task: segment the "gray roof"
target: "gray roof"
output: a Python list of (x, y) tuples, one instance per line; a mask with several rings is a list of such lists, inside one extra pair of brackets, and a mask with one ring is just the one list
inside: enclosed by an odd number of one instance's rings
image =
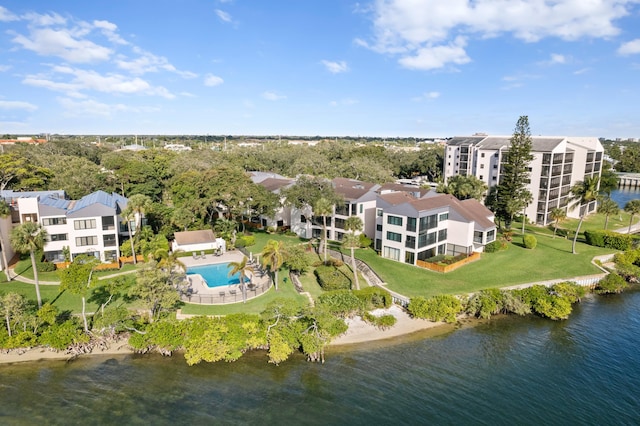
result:
[[(448, 141), (446, 145), (452, 145), (456, 146), (461, 145), (475, 145), (480, 149), (495, 150), (508, 148), (510, 144), (511, 135), (507, 136), (482, 136), (460, 137), (455, 137)], [(532, 146), (532, 151), (537, 152), (550, 152), (568, 138), (564, 137), (531, 136)]]
[(370, 191), (374, 191), (380, 186), (376, 184), (347, 178), (334, 178), (332, 181), (335, 191), (342, 196), (347, 201), (354, 201), (358, 200)]
[(215, 242), (216, 238), (212, 230), (201, 230), (191, 231), (175, 232), (174, 235), (175, 241), (180, 245), (200, 244), (205, 243)]
[(109, 194), (103, 191), (96, 191), (76, 201), (61, 199), (51, 195), (41, 197), (38, 201), (40, 211), (42, 216), (64, 215), (70, 217), (83, 217), (106, 216), (117, 215), (127, 206), (128, 199), (116, 193)]
[(4, 190), (0, 192), (0, 198), (3, 198), (9, 201), (13, 199), (22, 198), (48, 197), (52, 197), (62, 199), (66, 199), (66, 194), (64, 190), (40, 191), (22, 191)]
[(456, 136), (447, 141), (447, 145), (463, 145), (476, 144), (486, 138), (486, 136)]

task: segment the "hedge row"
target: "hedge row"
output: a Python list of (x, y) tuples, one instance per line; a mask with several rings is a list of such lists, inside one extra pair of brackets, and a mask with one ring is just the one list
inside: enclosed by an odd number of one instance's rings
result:
[(610, 231), (598, 230), (594, 231), (585, 231), (584, 233), (587, 244), (594, 246), (622, 250), (628, 250), (632, 247), (633, 236), (626, 234), (622, 234)]

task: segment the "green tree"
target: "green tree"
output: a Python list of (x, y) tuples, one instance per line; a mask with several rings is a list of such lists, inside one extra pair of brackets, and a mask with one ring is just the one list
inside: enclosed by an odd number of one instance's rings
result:
[(13, 189), (22, 190), (29, 190), (43, 188), (47, 180), (51, 175), (51, 170), (36, 166), (27, 158), (16, 153), (7, 153), (5, 154), (0, 154), (0, 192), (5, 190), (10, 184)]
[(640, 214), (640, 199), (635, 199), (628, 202), (627, 202), (624, 208), (624, 211), (630, 214), (629, 229), (629, 233), (631, 233), (631, 228), (633, 220), (633, 217), (638, 214)]
[(331, 201), (325, 198), (320, 198), (313, 204), (313, 212), (314, 216), (321, 216), (323, 220), (322, 236), (321, 240), (322, 242), (324, 262), (327, 263), (327, 227), (326, 218), (333, 214), (333, 208), (334, 206)]
[(497, 213), (503, 215), (505, 218), (507, 229), (510, 229), (513, 218), (516, 213), (523, 211), (532, 199), (532, 195), (527, 187), (530, 178), (529, 165), (533, 158), (531, 153), (532, 145), (531, 135), (527, 116), (521, 116), (518, 120), (513, 134), (510, 140), (510, 145), (508, 151), (504, 153), (505, 159), (501, 172), (500, 181), (497, 187), (497, 201), (499, 209)]
[(285, 264), (290, 270), (295, 271), (301, 274), (305, 273), (309, 268), (311, 266), (311, 262), (309, 258), (303, 245), (297, 244), (298, 245), (293, 245), (286, 248), (286, 255)]
[(610, 198), (611, 192), (618, 187), (618, 178), (616, 174), (612, 169), (610, 163), (604, 160), (601, 173), (600, 180), (600, 193), (605, 194), (607, 198)]
[[(6, 253), (6, 249), (4, 241), (4, 237), (2, 233), (1, 223), (0, 225), (0, 251), (2, 251), (2, 260), (3, 264), (1, 269), (6, 272), (7, 279), (10, 281), (12, 278), (9, 269), (9, 265)], [(7, 204), (4, 200), (0, 200), (0, 220), (1, 220), (7, 217), (11, 214), (11, 209), (8, 203)]]
[(10, 292), (0, 298), (0, 311), (4, 317), (9, 337), (12, 337), (12, 321), (20, 318), (27, 311), (27, 301), (21, 294)]
[(10, 239), (12, 246), (17, 252), (30, 254), (35, 283), (35, 287), (37, 299), (38, 307), (42, 308), (42, 301), (40, 293), (39, 282), (35, 253), (43, 249), (47, 238), (47, 232), (38, 224), (34, 222), (26, 222), (26, 223), (16, 226), (12, 231)]
[(566, 219), (567, 214), (565, 209), (564, 209), (556, 207), (550, 211), (550, 216), (551, 218), (554, 222), (554, 229), (553, 238), (557, 237), (556, 236), (557, 230), (559, 223)]
[(604, 228), (606, 230), (608, 225), (608, 221), (610, 216), (619, 214), (620, 209), (617, 203), (609, 198), (605, 198), (600, 201), (600, 205), (598, 207), (598, 213), (605, 215), (605, 219)]
[(262, 266), (268, 268), (274, 277), (274, 281), (276, 292), (278, 289), (278, 271), (282, 266), (284, 262), (285, 256), (283, 243), (280, 241), (272, 240), (268, 240), (261, 253), (261, 260)]
[(576, 249), (575, 249), (579, 232), (587, 211), (588, 204), (596, 200), (598, 195), (598, 189), (599, 179), (597, 175), (592, 177), (587, 177), (582, 181), (577, 182), (571, 189), (572, 195), (570, 199), (579, 209), (579, 215), (580, 219), (577, 227), (572, 246), (572, 253), (577, 254)]
[(138, 263), (137, 262), (135, 248), (135, 244), (131, 228), (131, 221), (135, 221), (136, 234), (140, 234), (141, 230), (142, 216), (146, 210), (150, 207), (151, 201), (148, 196), (141, 194), (134, 194), (128, 200), (127, 205), (121, 214), (126, 221), (130, 241), (134, 264)]
[(354, 249), (360, 247), (360, 240), (359, 236), (356, 236), (356, 232), (362, 231), (363, 227), (362, 220), (357, 216), (350, 216), (345, 222), (345, 229), (351, 232), (343, 237), (343, 244), (345, 247), (350, 249), (351, 260), (354, 277), (354, 282), (356, 290), (360, 289), (358, 277), (358, 273), (355, 258)]
[(89, 333), (88, 323), (86, 315), (86, 301), (87, 295), (91, 287), (97, 282), (96, 278), (93, 274), (95, 267), (100, 263), (98, 259), (92, 256), (86, 255), (81, 255), (75, 257), (73, 262), (66, 268), (58, 271), (61, 284), (59, 289), (68, 291), (73, 294), (81, 296), (82, 302), (82, 317), (85, 332)]
[(180, 302), (180, 291), (184, 291), (185, 281), (185, 273), (176, 271), (169, 271), (158, 268), (156, 261), (149, 261), (143, 268), (138, 271), (135, 285), (130, 288), (129, 294), (134, 297), (140, 300), (145, 307), (149, 310), (149, 319), (151, 323), (160, 316), (158, 315), (164, 310), (174, 309)]
[(243, 296), (243, 303), (246, 303), (246, 291), (245, 278), (247, 278), (249, 273), (253, 271), (253, 267), (247, 264), (247, 258), (245, 255), (242, 260), (238, 262), (229, 262), (227, 266), (230, 270), (228, 275), (232, 276), (239, 273), (239, 277)]
[(473, 198), (481, 202), (488, 186), (481, 180), (472, 175), (457, 175), (447, 179), (447, 184), (440, 183), (437, 188), (437, 192), (450, 194), (461, 200)]

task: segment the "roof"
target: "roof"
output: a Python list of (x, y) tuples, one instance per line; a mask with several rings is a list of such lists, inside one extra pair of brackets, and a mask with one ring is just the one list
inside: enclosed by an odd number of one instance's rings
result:
[(485, 229), (493, 228), (496, 226), (492, 219), (494, 217), (494, 213), (484, 206), (478, 201), (474, 199), (470, 199), (462, 201), (458, 200), (455, 196), (448, 194), (439, 194), (435, 196), (413, 200), (408, 204), (418, 212), (433, 210), (445, 207), (452, 209), (468, 222), (474, 222), (476, 228)]
[(275, 178), (267, 178), (257, 183), (262, 186), (266, 189), (271, 192), (277, 192), (284, 187), (291, 185), (294, 181), (292, 179), (282, 178), (283, 179)]
[(62, 199), (66, 199), (66, 194), (64, 190), (42, 191), (22, 191), (4, 190), (0, 192), (0, 198), (3, 198), (9, 201), (14, 199), (21, 198), (52, 197)]
[(496, 226), (494, 222), (488, 217), (494, 217), (494, 213), (487, 208), (475, 199), (468, 199), (459, 202), (464, 209), (464, 211), (459, 213), (463, 215), (463, 216), (471, 218), (476, 224), (485, 229), (491, 228)]
[(408, 193), (404, 192), (392, 192), (390, 193), (381, 194), (378, 198), (382, 200), (391, 205), (396, 205), (411, 202), (417, 199)]
[(213, 232), (210, 228), (209, 230), (201, 230), (191, 231), (175, 232), (174, 234), (175, 242), (179, 245), (186, 245), (208, 243), (217, 241)]
[(407, 192), (411, 194), (417, 198), (421, 198), (429, 192), (430, 192), (430, 188), (423, 188), (413, 185), (393, 183), (384, 183), (377, 191), (382, 194), (385, 191), (390, 191), (399, 192), (397, 191)]
[(127, 200), (123, 197), (115, 193), (110, 194), (99, 190), (83, 197), (70, 205), (67, 213), (72, 214), (84, 208), (98, 204), (111, 208), (117, 211), (125, 206)]
[[(446, 145), (451, 145), (455, 146), (462, 145), (474, 145), (481, 149), (493, 150), (506, 149), (510, 146), (510, 141), (513, 136), (489, 136), (486, 135), (482, 136), (460, 137), (455, 137), (448, 141)], [(548, 152), (552, 151), (559, 145), (564, 142), (573, 141), (577, 144), (584, 143), (592, 145), (592, 149), (596, 149), (597, 144), (593, 141), (597, 141), (597, 138), (581, 138), (558, 136), (531, 136), (532, 146), (532, 151), (537, 152)]]
[(281, 179), (287, 179), (286, 177), (279, 174), (273, 172), (251, 171), (250, 170), (249, 175), (250, 177), (254, 183), (259, 183), (263, 181), (268, 178)]
[(336, 193), (342, 195), (345, 200), (357, 200), (370, 191), (377, 189), (379, 185), (372, 183), (359, 181), (359, 180), (344, 178), (334, 178), (332, 181)]

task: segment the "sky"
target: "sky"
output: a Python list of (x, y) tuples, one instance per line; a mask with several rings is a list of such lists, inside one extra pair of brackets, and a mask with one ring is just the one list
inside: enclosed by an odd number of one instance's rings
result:
[(477, 133), (511, 135), (519, 116), (528, 115), (532, 135), (640, 138), (640, 0), (378, 0), (355, 2), (347, 0), (297, 1), (269, 0), (139, 0), (131, 1), (25, 0), (0, 0), (0, 134), (159, 134), (324, 136), (447, 137)]

